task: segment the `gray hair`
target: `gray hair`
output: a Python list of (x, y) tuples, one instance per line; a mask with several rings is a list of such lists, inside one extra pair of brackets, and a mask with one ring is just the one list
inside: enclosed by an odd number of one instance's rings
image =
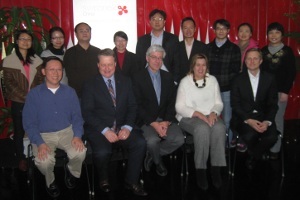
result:
[(163, 54), (163, 59), (166, 55), (166, 53), (164, 49), (161, 45), (153, 44), (155, 45), (151, 45), (148, 49), (146, 53), (146, 56), (150, 56), (151, 53), (156, 52), (162, 52)]

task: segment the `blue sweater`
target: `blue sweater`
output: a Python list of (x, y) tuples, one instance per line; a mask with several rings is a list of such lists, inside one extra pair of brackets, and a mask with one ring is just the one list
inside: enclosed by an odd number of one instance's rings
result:
[(43, 83), (33, 89), (28, 93), (23, 111), (23, 124), (25, 132), (28, 134), (30, 141), (38, 146), (44, 142), (40, 134), (42, 133), (53, 132), (59, 131), (68, 127), (71, 125), (74, 133), (74, 137), (81, 137), (83, 133), (83, 121), (81, 113), (79, 101), (77, 96), (75, 90), (68, 86), (61, 84), (54, 95), (47, 87), (45, 83)]

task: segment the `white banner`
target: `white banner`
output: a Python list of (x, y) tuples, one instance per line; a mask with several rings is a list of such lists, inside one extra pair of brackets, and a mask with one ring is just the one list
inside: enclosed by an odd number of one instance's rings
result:
[[(113, 37), (114, 33), (118, 31), (124, 31), (128, 36), (128, 44), (127, 49), (132, 52), (136, 52), (135, 51), (137, 39), (137, 30), (136, 7), (136, 0), (73, 0), (74, 26), (80, 22), (84, 22), (90, 25), (92, 29), (92, 33), (91, 44), (101, 49), (108, 48), (114, 48)], [(76, 36), (75, 38), (75, 44), (77, 44)]]

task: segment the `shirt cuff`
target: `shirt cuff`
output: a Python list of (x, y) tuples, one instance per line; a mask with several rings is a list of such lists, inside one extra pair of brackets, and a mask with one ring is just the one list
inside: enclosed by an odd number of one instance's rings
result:
[(125, 125), (121, 127), (121, 129), (125, 128), (129, 130), (131, 132), (133, 128), (132, 127), (128, 125)]
[(103, 130), (101, 133), (104, 135), (108, 129), (109, 130), (111, 129), (107, 127), (104, 129)]

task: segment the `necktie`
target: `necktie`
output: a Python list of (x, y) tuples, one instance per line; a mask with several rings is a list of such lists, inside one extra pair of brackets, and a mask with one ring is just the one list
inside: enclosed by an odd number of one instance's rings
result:
[[(113, 102), (115, 109), (116, 107), (116, 98), (115, 94), (111, 81), (111, 79), (108, 79), (108, 89)], [(113, 127), (111, 129), (115, 132), (117, 133), (116, 124), (116, 118), (113, 123)]]

